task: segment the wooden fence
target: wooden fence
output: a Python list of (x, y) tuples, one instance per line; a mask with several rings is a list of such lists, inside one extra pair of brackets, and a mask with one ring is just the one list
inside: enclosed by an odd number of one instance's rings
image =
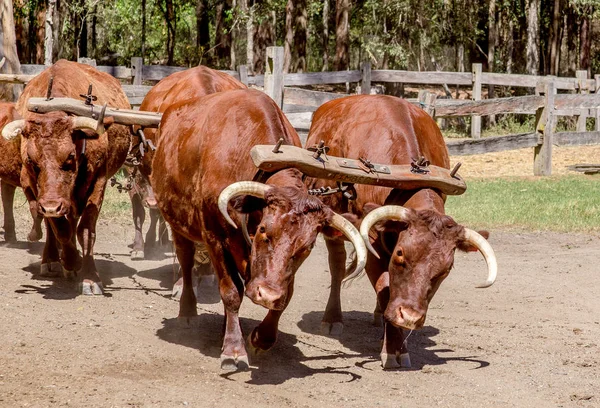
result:
[[(534, 175), (547, 175), (551, 174), (551, 157), (552, 145), (600, 144), (600, 74), (589, 80), (586, 71), (577, 71), (577, 76), (573, 78), (490, 73), (482, 72), (482, 64), (474, 64), (471, 73), (443, 72), (418, 72), (394, 70), (372, 70), (369, 63), (362, 64), (361, 70), (329, 72), (283, 74), (283, 47), (268, 47), (267, 52), (266, 75), (249, 75), (245, 66), (240, 66), (237, 71), (224, 71), (248, 85), (262, 87), (281, 106), (293, 125), (304, 139), (309, 128), (314, 110), (327, 101), (346, 96), (346, 94), (313, 91), (295, 87), (312, 85), (357, 83), (361, 84), (361, 93), (370, 93), (372, 82), (468, 87), (472, 89), (472, 100), (438, 99), (433, 93), (420, 92), (419, 99), (411, 102), (417, 103), (435, 117), (471, 116), (471, 130), (472, 140), (447, 142), (449, 150), (452, 155), (471, 154), (534, 147)], [(125, 82), (123, 88), (133, 106), (139, 106), (151, 87), (142, 83), (149, 81), (157, 81), (173, 73), (187, 69), (180, 67), (142, 65), (142, 58), (131, 59), (131, 67), (117, 66), (96, 66), (101, 71), (106, 72)], [(480, 139), (481, 129), (480, 117), (502, 113), (536, 114), (536, 129), (533, 133)], [(488, 85), (531, 88), (535, 90), (535, 95), (490, 99), (482, 99), (482, 88)], [(22, 66), (23, 75), (0, 74), (0, 82), (25, 83), (47, 67), (40, 65), (26, 65)], [(557, 116), (578, 116), (577, 132), (554, 132)], [(586, 118), (595, 117), (595, 132), (585, 132)], [(558, 91), (573, 91), (579, 94), (557, 94)], [(93, 60), (85, 60), (81, 61), (95, 65)]]

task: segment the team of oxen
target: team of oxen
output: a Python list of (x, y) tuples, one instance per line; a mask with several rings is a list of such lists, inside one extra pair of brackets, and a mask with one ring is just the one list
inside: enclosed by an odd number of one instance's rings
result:
[[(226, 314), (220, 367), (226, 370), (247, 368), (249, 353), (271, 348), (276, 341), (279, 319), (293, 296), (295, 274), (312, 249), (320, 232), (324, 236), (329, 255), (331, 290), (321, 327), (323, 334), (342, 335), (341, 285), (344, 280), (353, 279), (365, 270), (377, 296), (376, 320), (384, 323), (381, 363), (385, 369), (411, 366), (402, 331), (422, 328), (430, 301), (453, 265), (455, 250), (480, 251), (488, 263), (488, 277), (482, 288), (494, 283), (497, 268), (494, 253), (487, 241), (487, 232), (479, 233), (461, 226), (443, 212), (447, 192), (437, 184), (417, 179), (432, 166), (450, 173), (447, 149), (437, 125), (424, 111), (398, 98), (386, 96), (352, 96), (325, 103), (315, 113), (306, 146), (318, 145), (314, 157), (323, 161), (335, 157), (361, 159), (367, 173), (374, 162), (395, 166), (412, 166), (417, 182), (401, 188), (359, 184), (343, 186), (338, 181), (309, 174), (300, 166), (288, 165), (273, 171), (258, 170), (250, 154), (256, 146), (277, 146), (272, 151), (302, 149), (299, 137), (277, 104), (262, 92), (250, 89), (228, 75), (201, 66), (171, 75), (151, 88), (139, 110), (154, 112), (158, 131), (147, 123), (138, 123), (118, 80), (89, 66), (61, 60), (30, 81), (16, 105), (1, 104), (0, 172), (5, 219), (5, 240), (16, 240), (11, 201), (16, 187), (24, 188), (34, 222), (28, 240), (40, 240), (42, 219), (47, 225), (40, 275), (77, 279), (84, 295), (102, 295), (104, 288), (93, 258), (97, 222), (107, 185), (114, 174), (128, 161), (133, 188), (131, 193), (135, 231), (131, 258), (141, 258), (156, 241), (155, 231), (143, 238), (144, 206), (151, 207), (152, 232), (161, 216), (170, 225), (181, 273), (173, 292), (180, 294), (180, 319), (190, 319), (198, 314), (193, 271), (199, 245), (214, 269)], [(244, 294), (269, 312), (245, 341), (238, 314)], [(85, 97), (91, 114), (76, 114), (70, 109), (40, 110), (32, 100), (71, 98)], [(347, 268), (344, 241), (350, 241), (354, 248), (351, 265)], [(159, 242), (165, 240), (164, 225), (159, 233)], [(323, 190), (335, 193), (318, 196)]]

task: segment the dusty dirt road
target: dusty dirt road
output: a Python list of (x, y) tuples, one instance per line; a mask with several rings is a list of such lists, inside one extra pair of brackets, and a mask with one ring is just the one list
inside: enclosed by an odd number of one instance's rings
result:
[[(73, 282), (43, 279), (38, 274), (42, 244), (0, 245), (0, 407), (84, 406), (89, 407), (219, 407), (223, 406), (358, 407), (592, 407), (600, 405), (600, 236), (542, 233), (492, 232), (491, 241), (499, 257), (500, 272), (496, 284), (488, 289), (474, 289), (487, 273), (480, 254), (457, 254), (454, 270), (443, 284), (431, 305), (425, 328), (408, 338), (414, 368), (383, 372), (378, 359), (381, 330), (371, 324), (375, 297), (365, 277), (343, 292), (345, 331), (339, 340), (318, 335), (320, 319), (325, 306), (329, 284), (324, 244), (320, 242), (298, 273), (295, 295), (282, 320), (279, 339), (273, 350), (253, 360), (249, 371), (224, 375), (219, 368), (223, 309), (210, 291), (200, 307), (199, 327), (183, 328), (176, 324), (178, 304), (168, 298), (174, 260), (129, 261), (127, 244), (132, 237), (128, 222), (100, 222), (96, 258), (107, 289), (106, 297), (79, 297)], [(248, 334), (266, 312), (245, 299), (241, 312), (244, 331)], [(21, 207), (18, 237), (24, 239), (29, 222)]]

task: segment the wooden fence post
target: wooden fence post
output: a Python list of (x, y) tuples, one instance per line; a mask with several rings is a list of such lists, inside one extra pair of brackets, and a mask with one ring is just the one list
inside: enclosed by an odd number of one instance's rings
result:
[[(482, 80), (482, 64), (478, 63), (472, 64), (473, 84), (472, 99), (476, 101), (481, 100)], [(481, 116), (475, 115), (471, 115), (471, 134), (472, 138), (481, 138)]]
[(238, 72), (240, 79), (240, 83), (241, 81), (244, 85), (248, 86), (248, 72), (247, 65), (239, 65), (238, 68)]
[[(577, 70), (576, 73), (578, 93), (583, 94), (589, 94), (588, 83), (588, 74), (587, 70)], [(576, 131), (579, 132), (585, 132), (586, 130), (587, 112), (589, 111), (585, 108), (578, 117)]]
[[(600, 131), (600, 108), (596, 108), (595, 111), (595, 131)], [(595, 74), (594, 77), (595, 81), (595, 85), (594, 92), (599, 95), (600, 91), (600, 74)]]
[(266, 58), (267, 56), (264, 80), (264, 92), (268, 95), (281, 107), (283, 107), (283, 98), (284, 76), (283, 70), (284, 54), (284, 47), (267, 47)]
[(78, 64), (79, 63), (89, 65), (95, 67), (97, 66), (96, 61), (95, 59), (85, 57), (81, 57), (77, 59)]
[(422, 109), (426, 111), (429, 115), (433, 117), (435, 112), (435, 103), (437, 96), (435, 93), (432, 93), (425, 90), (420, 90), (418, 96), (419, 104)]
[(142, 85), (142, 78), (143, 62), (143, 58), (141, 57), (132, 57), (131, 60), (132, 82), (133, 85)]
[(541, 134), (541, 143), (534, 147), (534, 175), (539, 176), (547, 176), (551, 175), (552, 167), (552, 151), (553, 135), (555, 123), (555, 117), (554, 113), (555, 105), (555, 82), (550, 78), (544, 85), (545, 102), (544, 107), (537, 110), (536, 115), (536, 132)]
[(371, 86), (371, 66), (370, 62), (367, 61), (362, 63), (361, 68), (361, 75), (362, 73), (361, 82), (361, 94), (365, 94), (366, 95), (370, 94)]

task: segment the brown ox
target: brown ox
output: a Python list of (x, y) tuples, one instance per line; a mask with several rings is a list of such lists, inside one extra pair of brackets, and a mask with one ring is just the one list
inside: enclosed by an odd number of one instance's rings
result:
[[(46, 218), (47, 227), (47, 239), (42, 258), (41, 274), (53, 276), (62, 272), (65, 277), (73, 277), (78, 269), (83, 294), (103, 294), (103, 287), (94, 262), (93, 249), (96, 236), (96, 222), (102, 203), (107, 181), (124, 163), (130, 143), (130, 132), (127, 127), (106, 121), (107, 132), (97, 131), (97, 122), (89, 118), (70, 116), (63, 112), (39, 114), (26, 111), (28, 98), (46, 96), (49, 82), (53, 77), (52, 96), (78, 98), (87, 91), (91, 83), (98, 104), (106, 103), (113, 107), (129, 109), (130, 105), (117, 80), (109, 75), (98, 71), (90, 66), (61, 60), (37, 76), (28, 84), (17, 103), (17, 110), (26, 119), (12, 122), (1, 131), (6, 138), (21, 136), (21, 156), (24, 163), (21, 174), (21, 183), (26, 192), (30, 191), (37, 200), (39, 213)], [(75, 236), (81, 245), (83, 257), (78, 253)], [(60, 243), (62, 251), (59, 257), (57, 239)]]
[[(229, 75), (203, 66), (200, 66), (172, 74), (158, 82), (148, 93), (140, 106), (140, 110), (163, 113), (174, 103), (218, 92), (234, 89), (242, 89), (247, 87)], [(134, 187), (130, 192), (135, 230), (135, 235), (131, 255), (131, 259), (142, 259), (154, 248), (156, 240), (156, 224), (159, 219), (159, 243), (163, 245), (168, 244), (168, 235), (158, 211), (156, 201), (149, 180), (152, 168), (153, 151), (146, 146), (144, 156), (139, 158), (141, 164), (134, 180)], [(142, 234), (142, 229), (145, 218), (144, 206), (149, 209), (151, 224), (144, 241)], [(144, 132), (146, 138), (156, 144), (157, 142), (155, 129), (147, 128)], [(141, 140), (137, 139), (133, 141), (139, 146)], [(130, 174), (135, 170), (128, 167)], [(139, 154), (139, 150), (135, 150), (135, 153)]]
[[(153, 164), (152, 182), (161, 212), (172, 228), (177, 254), (183, 273), (183, 292), (181, 296), (179, 318), (189, 318), (197, 315), (196, 298), (192, 289), (191, 272), (194, 256), (194, 241), (205, 242), (219, 281), (219, 289), (225, 308), (225, 332), (220, 365), (225, 369), (242, 369), (248, 366), (248, 358), (239, 322), (238, 313), (244, 292), (252, 301), (269, 309), (267, 316), (251, 334), (249, 344), (252, 348), (267, 350), (275, 343), (279, 318), (292, 297), (295, 272), (310, 252), (318, 232), (323, 228), (337, 228), (350, 237), (363, 261), (366, 257), (366, 248), (356, 229), (342, 217), (335, 214), (320, 201), (308, 195), (300, 171), (286, 169), (269, 177), (265, 184), (247, 181), (235, 184), (238, 180), (251, 180), (256, 172), (248, 152), (255, 144), (274, 144), (282, 137), (285, 144), (300, 146), (300, 139), (279, 108), (267, 95), (255, 90), (232, 90), (174, 104), (165, 113), (160, 124), (160, 138)], [(254, 223), (258, 226), (251, 254), (242, 233), (227, 223), (219, 213), (220, 208), (231, 222), (227, 210), (229, 198), (243, 196), (235, 204), (244, 212), (261, 209)], [(303, 234), (290, 237), (288, 226), (301, 226)], [(239, 224), (244, 216), (236, 211), (234, 216)]]
[[(387, 368), (411, 365), (403, 339), (402, 328), (413, 330), (423, 327), (429, 303), (442, 282), (448, 275), (453, 265), (455, 249), (481, 251), (489, 264), (489, 275), (484, 287), (492, 284), (496, 274), (496, 264), (493, 250), (481, 235), (458, 224), (444, 213), (445, 195), (436, 190), (427, 188), (411, 191), (401, 191), (366, 185), (356, 185), (357, 200), (348, 202), (343, 196), (326, 196), (322, 200), (337, 212), (351, 211), (361, 222), (361, 233), (371, 251), (365, 270), (377, 293), (378, 310), (384, 311), (384, 342), (381, 354), (382, 365)], [(328, 154), (351, 158), (365, 158), (375, 163), (406, 165), (416, 158), (425, 157), (432, 165), (449, 168), (448, 152), (439, 128), (427, 113), (405, 101), (394, 97), (377, 95), (348, 97), (326, 103), (315, 112), (307, 141), (307, 147), (322, 141), (331, 148)], [(325, 331), (332, 327), (339, 335), (343, 326), (340, 299), (340, 285), (344, 277), (345, 249), (340, 240), (327, 240), (332, 286), (323, 321)], [(309, 186), (314, 189), (332, 184), (327, 180), (313, 180)]]
[[(14, 196), (17, 187), (21, 187), (20, 178), (22, 162), (20, 152), (20, 140), (17, 138), (13, 140), (6, 140), (0, 137), (0, 173), (1, 195), (4, 214), (4, 239), (8, 242), (16, 242), (16, 236), (14, 215), (13, 210)], [(38, 241), (42, 236), (41, 224), (42, 218), (37, 216), (37, 204), (34, 197), (27, 193), (33, 220), (32, 228), (28, 235), (28, 241)], [(0, 102), (0, 130), (8, 123), (21, 118), (17, 112), (13, 103), (8, 103)]]

